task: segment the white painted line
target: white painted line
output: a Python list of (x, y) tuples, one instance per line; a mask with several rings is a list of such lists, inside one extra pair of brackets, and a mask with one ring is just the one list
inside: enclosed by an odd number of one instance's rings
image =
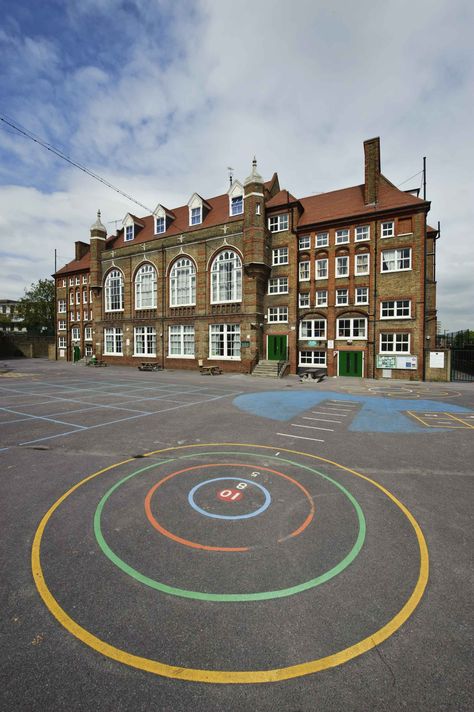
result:
[(342, 421), (326, 419), (324, 418), (314, 418), (307, 416), (303, 416), (303, 419), (306, 419), (314, 421), (319, 421), (331, 423), (336, 423), (340, 424), (343, 422)]
[(336, 415), (341, 417), (345, 417), (349, 414), (347, 413), (338, 413), (332, 412), (326, 413), (328, 412), (311, 411), (312, 414), (321, 415)]
[(312, 426), (301, 424), (297, 424), (291, 423), (290, 425), (293, 427), (300, 427), (310, 429), (314, 429), (326, 431), (330, 432), (334, 432), (334, 429), (325, 428), (316, 426)]
[(277, 433), (277, 435), (294, 438), (297, 439), (301, 439), (313, 441), (318, 442), (325, 442), (324, 440), (320, 439), (313, 438), (301, 436), (293, 435), (294, 434)]
[(355, 402), (344, 402), (336, 400), (328, 400), (327, 403), (331, 403), (344, 407), (355, 407), (359, 405), (359, 403)]

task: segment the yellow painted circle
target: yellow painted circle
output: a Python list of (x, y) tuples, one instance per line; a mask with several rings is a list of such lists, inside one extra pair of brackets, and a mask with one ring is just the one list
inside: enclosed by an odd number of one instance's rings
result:
[[(380, 484), (360, 473), (325, 458), (294, 450), (279, 448), (280, 452), (285, 452), (307, 457), (330, 464), (363, 479), (383, 492), (403, 513), (413, 527), (419, 548), (420, 560), (419, 574), (415, 587), (403, 607), (389, 622), (369, 636), (345, 649), (327, 656), (296, 665), (268, 670), (238, 671), (221, 671), (178, 667), (135, 655), (115, 647), (98, 638), (79, 625), (63, 610), (49, 590), (42, 570), (40, 552), (43, 533), (50, 518), (68, 496), (84, 484), (101, 474), (132, 461), (131, 458), (115, 464), (90, 475), (75, 485), (59, 498), (46, 513), (41, 521), (35, 534), (32, 549), (32, 569), (34, 580), (40, 595), (53, 616), (73, 635), (87, 645), (101, 654), (119, 662), (142, 670), (166, 677), (190, 681), (211, 683), (240, 684), (274, 682), (302, 676), (340, 665), (364, 653), (378, 645), (388, 638), (405, 623), (420, 602), (427, 584), (429, 572), (429, 561), (427, 545), (420, 527), (410, 511), (392, 494)], [(194, 448), (232, 446), (261, 449), (274, 450), (274, 447), (239, 443), (208, 443), (204, 444), (173, 447), (146, 453), (145, 457), (175, 450)]]

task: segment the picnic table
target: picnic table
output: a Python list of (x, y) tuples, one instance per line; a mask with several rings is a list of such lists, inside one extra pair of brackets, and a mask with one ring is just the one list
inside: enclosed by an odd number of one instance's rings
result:
[(104, 361), (97, 359), (94, 357), (87, 361), (86, 360), (86, 365), (89, 366), (106, 367), (107, 363)]
[(138, 366), (138, 370), (143, 371), (157, 371), (162, 370), (162, 366), (159, 364), (155, 362), (143, 362)]
[(325, 369), (315, 369), (309, 368), (300, 374), (300, 381), (307, 380), (317, 380), (318, 383), (324, 380), (327, 374)]
[(199, 366), (201, 375), (218, 375), (222, 374), (222, 370), (219, 366), (215, 365), (214, 366), (210, 365), (205, 366), (201, 364), (200, 368)]

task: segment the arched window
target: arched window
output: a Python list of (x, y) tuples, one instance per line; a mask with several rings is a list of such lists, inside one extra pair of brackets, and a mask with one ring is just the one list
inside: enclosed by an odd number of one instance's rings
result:
[(187, 258), (181, 258), (174, 263), (170, 275), (170, 307), (195, 305), (196, 301), (196, 273), (195, 266), (191, 259)]
[(124, 283), (122, 274), (119, 270), (115, 269), (108, 273), (105, 282), (105, 311), (121, 311), (124, 307)]
[(136, 273), (135, 282), (135, 309), (154, 309), (157, 305), (156, 286), (157, 288), (157, 276), (155, 268), (150, 264), (143, 264)]
[(232, 302), (241, 301), (242, 297), (242, 264), (238, 255), (234, 251), (227, 250), (219, 253), (212, 265), (211, 272), (211, 303)]

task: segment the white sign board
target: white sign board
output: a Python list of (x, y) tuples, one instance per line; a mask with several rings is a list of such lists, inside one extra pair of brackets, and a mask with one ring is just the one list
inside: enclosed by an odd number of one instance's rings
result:
[(430, 352), (430, 358), (429, 362), (430, 368), (444, 368), (444, 356), (445, 356), (444, 352)]

